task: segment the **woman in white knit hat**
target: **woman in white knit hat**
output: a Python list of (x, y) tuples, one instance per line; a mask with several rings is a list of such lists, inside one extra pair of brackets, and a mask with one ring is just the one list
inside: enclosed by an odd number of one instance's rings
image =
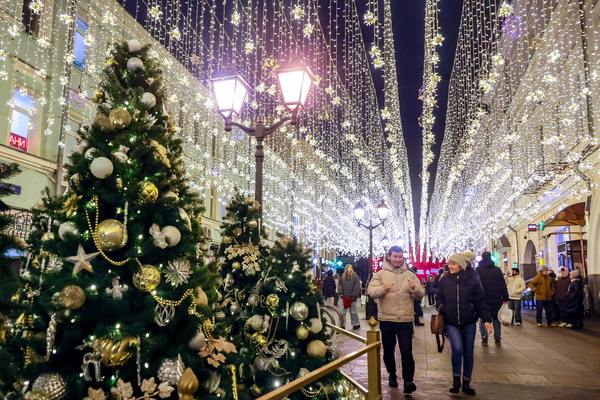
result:
[(452, 350), (453, 385), (450, 389), (450, 393), (458, 393), (461, 389), (467, 395), (475, 395), (475, 390), (470, 387), (471, 378), (474, 364), (473, 354), (477, 320), (481, 318), (488, 333), (492, 332), (491, 317), (484, 293), (480, 283), (476, 278), (473, 270), (467, 268), (475, 258), (474, 254), (470, 252), (452, 254), (449, 259), (448, 265), (449, 271), (443, 275), (439, 282), (436, 297), (436, 303), (438, 311), (443, 317)]

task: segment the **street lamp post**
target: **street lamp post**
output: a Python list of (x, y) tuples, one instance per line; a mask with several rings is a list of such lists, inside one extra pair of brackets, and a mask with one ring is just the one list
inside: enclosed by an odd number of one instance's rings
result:
[[(380, 226), (384, 225), (385, 222), (389, 215), (390, 211), (383, 198), (377, 208), (377, 211), (380, 222), (375, 225), (370, 217), (368, 226), (362, 222), (365, 215), (365, 209), (364, 204), (361, 200), (357, 203), (353, 211), (355, 219), (360, 227), (367, 229), (369, 233), (369, 268), (367, 288), (373, 274), (373, 231)], [(366, 306), (366, 316), (367, 320), (372, 316), (377, 317), (377, 306), (373, 299), (369, 296), (368, 302)]]
[(309, 68), (297, 61), (290, 61), (278, 67), (275, 71), (279, 85), (283, 103), (291, 114), (279, 120), (271, 126), (267, 126), (263, 121), (258, 120), (253, 128), (233, 121), (234, 115), (239, 115), (250, 87), (244, 79), (231, 70), (224, 70), (214, 74), (210, 81), (216, 102), (218, 111), (224, 119), (225, 125), (224, 130), (228, 132), (235, 126), (256, 139), (255, 162), (256, 166), (255, 177), (255, 200), (261, 204), (260, 214), (262, 218), (263, 201), (262, 196), (263, 188), (264, 138), (276, 131), (281, 125), (289, 121), (294, 126), (297, 122), (298, 113), (304, 105), (314, 78)]

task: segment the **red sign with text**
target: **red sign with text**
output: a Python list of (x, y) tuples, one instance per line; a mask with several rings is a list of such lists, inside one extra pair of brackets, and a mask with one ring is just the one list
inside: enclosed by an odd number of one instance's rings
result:
[(26, 152), (28, 148), (28, 139), (20, 136), (11, 132), (9, 136), (9, 140), (8, 142), (9, 146), (10, 146), (19, 150), (24, 151)]

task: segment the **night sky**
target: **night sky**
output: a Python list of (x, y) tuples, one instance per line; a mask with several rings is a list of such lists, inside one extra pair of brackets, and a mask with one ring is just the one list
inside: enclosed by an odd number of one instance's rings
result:
[[(421, 193), (422, 149), (421, 128), (417, 122), (422, 110), (422, 104), (418, 97), (418, 93), (422, 84), (424, 49), (424, 22), (425, 0), (392, 0), (393, 27), (395, 40), (397, 69), (402, 125), (408, 153), (408, 159), (411, 178), (413, 199), (414, 203), (416, 230), (419, 224)], [(434, 148), (435, 159), (430, 169), (431, 176), (429, 187), (430, 194), (433, 189), (440, 148), (443, 138), (449, 80), (451, 74), (462, 7), (462, 0), (440, 0), (440, 8), (439, 23), (442, 33), (445, 38), (440, 54), (439, 74), (443, 77), (439, 87), (438, 106), (434, 131), (436, 138), (436, 144)]]

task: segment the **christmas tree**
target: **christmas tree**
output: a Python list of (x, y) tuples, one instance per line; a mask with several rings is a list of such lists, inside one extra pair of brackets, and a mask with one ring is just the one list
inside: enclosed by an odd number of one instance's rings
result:
[[(0, 388), (6, 385), (7, 382), (13, 382), (14, 376), (13, 359), (5, 344), (8, 340), (9, 328), (15, 315), (18, 315), (20, 308), (14, 297), (18, 292), (20, 285), (19, 277), (12, 258), (6, 253), (12, 249), (23, 249), (25, 245), (22, 239), (9, 235), (6, 231), (12, 222), (12, 216), (3, 213), (0, 217), (0, 366)], [(0, 164), (0, 182), (20, 172), (17, 164)], [(0, 184), (0, 198), (10, 194), (10, 188), (5, 184)], [(0, 199), (0, 211), (5, 212), (10, 208)], [(3, 394), (1, 388), (0, 395)]]
[[(219, 252), (220, 272), (223, 279), (223, 298), (220, 303), (225, 315), (224, 325), (229, 327), (229, 339), (238, 345), (239, 352), (229, 359), (237, 366), (237, 380), (240, 398), (253, 398), (258, 397), (333, 360), (330, 339), (325, 330), (325, 321), (320, 312), (323, 302), (320, 293), (311, 278), (309, 257), (296, 241), (286, 237), (276, 242), (272, 249), (261, 246), (259, 211), (260, 205), (254, 202), (252, 198), (243, 198), (239, 193), (228, 206), (227, 222), (222, 225), (223, 242)], [(288, 398), (294, 399), (315, 398), (330, 399), (337, 398), (339, 375), (333, 374)]]
[[(69, 187), (65, 194), (55, 199), (46, 198), (30, 239), (31, 261), (39, 277), (31, 309), (20, 317), (26, 324), (15, 328), (16, 346), (22, 350), (18, 378), (26, 398), (52, 400), (58, 399), (97, 400), (108, 398), (137, 399), (178, 398), (176, 386), (182, 394), (209, 392), (204, 398), (216, 398), (224, 394), (214, 370), (236, 347), (222, 339), (214, 337), (211, 305), (217, 297), (215, 278), (204, 262), (200, 217), (203, 211), (198, 195), (185, 179), (181, 143), (176, 137), (176, 128), (166, 110), (162, 71), (150, 49), (135, 39), (113, 46), (94, 99), (98, 109), (93, 122), (78, 131), (81, 142), (68, 165)], [(42, 326), (47, 328), (41, 338), (37, 333)], [(198, 390), (198, 380), (205, 386)]]
[[(254, 360), (246, 356), (255, 345), (265, 340), (264, 335), (258, 334), (250, 335), (247, 326), (248, 319), (252, 316), (251, 311), (261, 303), (260, 287), (265, 277), (264, 263), (268, 253), (268, 249), (263, 243), (263, 236), (260, 231), (260, 205), (250, 197), (245, 197), (237, 192), (227, 207), (226, 221), (221, 225), (222, 242), (218, 252), (218, 268), (222, 281), (221, 286), (222, 298), (219, 304), (220, 315), (223, 319), (220, 325), (225, 327), (231, 342), (236, 343), (239, 352), (229, 357), (229, 363), (222, 369), (221, 376), (229, 376), (235, 380), (234, 387), (237, 383), (237, 396), (241, 399), (248, 399), (251, 393), (259, 394), (253, 385), (251, 368)], [(261, 320), (260, 323), (268, 327), (268, 321)]]

